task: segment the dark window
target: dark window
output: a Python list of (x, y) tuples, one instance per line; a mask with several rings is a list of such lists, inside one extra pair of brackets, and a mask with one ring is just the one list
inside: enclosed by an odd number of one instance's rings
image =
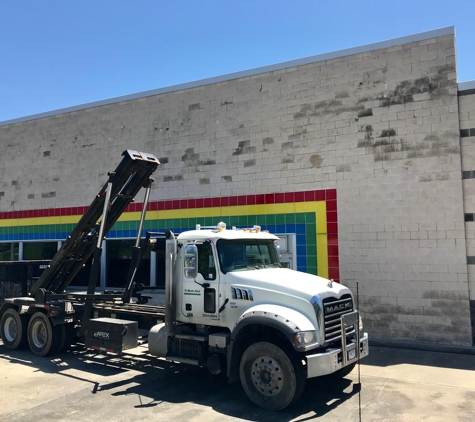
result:
[[(91, 269), (93, 257), (91, 256), (77, 274), (71, 284), (73, 286), (88, 286)], [(100, 277), (97, 277), (96, 283), (96, 287), (100, 287)]]
[(475, 137), (475, 128), (471, 128), (467, 129), (461, 129), (460, 132), (460, 136), (461, 138), (466, 137)]
[[(120, 288), (125, 287), (132, 256), (133, 248), (136, 240), (130, 239), (124, 240), (107, 240), (106, 267), (107, 271), (106, 282), (106, 287), (116, 287)], [(150, 285), (150, 251), (146, 251), (137, 270), (135, 278), (135, 282), (145, 285)]]
[(462, 179), (471, 179), (475, 178), (475, 172), (474, 170), (470, 170), (468, 171), (462, 171)]
[(25, 242), (23, 245), (23, 260), (51, 260), (57, 252), (58, 246), (58, 242)]
[(156, 256), (156, 276), (155, 285), (158, 287), (165, 288), (166, 264), (166, 238), (160, 238), (156, 240), (156, 245), (154, 249)]
[(18, 261), (19, 255), (19, 244), (17, 243), (0, 243), (0, 261)]

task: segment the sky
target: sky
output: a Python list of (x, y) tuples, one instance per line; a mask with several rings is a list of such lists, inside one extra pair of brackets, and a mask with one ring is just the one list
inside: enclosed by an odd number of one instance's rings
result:
[(405, 36), (455, 25), (458, 82), (475, 80), (475, 0), (330, 0), (80, 0), (6, 0), (0, 3), (0, 122), (65, 108), (274, 64)]

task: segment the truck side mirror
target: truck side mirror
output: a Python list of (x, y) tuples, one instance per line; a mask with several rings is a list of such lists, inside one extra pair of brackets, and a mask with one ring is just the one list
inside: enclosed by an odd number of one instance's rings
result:
[(185, 255), (184, 262), (184, 273), (186, 278), (190, 278), (195, 279), (197, 276), (198, 254), (198, 250), (196, 245), (186, 245), (184, 251)]

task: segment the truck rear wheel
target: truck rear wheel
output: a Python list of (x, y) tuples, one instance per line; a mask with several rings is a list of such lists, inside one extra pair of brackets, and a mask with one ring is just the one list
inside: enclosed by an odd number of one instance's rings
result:
[(28, 341), (31, 352), (37, 356), (46, 356), (52, 354), (57, 353), (59, 349), (61, 337), (60, 326), (54, 326), (48, 317), (41, 312), (37, 312), (32, 316), (28, 325)]
[(305, 386), (305, 375), (303, 369), (297, 360), (292, 355), (290, 351), (286, 353), (283, 349), (274, 344), (266, 342), (259, 342), (248, 347), (241, 358), (240, 369), (240, 377), (243, 388), (250, 400), (258, 406), (267, 410), (274, 411), (278, 411), (283, 409), (300, 398)]
[(14, 350), (25, 347), (27, 344), (28, 314), (19, 314), (15, 309), (11, 308), (5, 311), (0, 322), (0, 334), (4, 345), (7, 349)]
[(74, 325), (70, 323), (66, 324), (62, 324), (58, 327), (59, 329), (60, 335), (60, 339), (58, 343), (58, 353), (62, 353), (68, 351), (71, 347), (74, 337)]

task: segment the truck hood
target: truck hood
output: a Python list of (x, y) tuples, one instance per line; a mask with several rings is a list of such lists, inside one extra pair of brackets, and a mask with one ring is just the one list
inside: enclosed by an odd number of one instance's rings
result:
[(305, 273), (283, 268), (271, 268), (269, 269), (259, 269), (250, 271), (232, 272), (226, 274), (226, 278), (229, 285), (248, 288), (252, 291), (255, 298), (258, 293), (272, 292), (296, 297), (310, 301), (315, 295), (319, 295), (321, 299), (328, 297), (339, 297), (346, 293), (350, 293), (350, 290), (346, 287), (334, 282), (329, 285), (329, 280), (321, 277)]

